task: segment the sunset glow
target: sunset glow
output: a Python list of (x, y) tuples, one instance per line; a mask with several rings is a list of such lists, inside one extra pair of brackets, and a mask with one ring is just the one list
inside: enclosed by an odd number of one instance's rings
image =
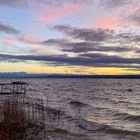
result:
[(111, 75), (134, 74), (140, 74), (140, 7), (140, 1), (138, 0), (86, 0), (68, 0), (70, 1), (62, 0), (53, 1), (47, 0), (35, 0), (31, 1), (23, 0), (1, 0), (0, 5), (0, 72), (18, 72), (37, 73), (60, 74), (72, 74), (99, 75)]

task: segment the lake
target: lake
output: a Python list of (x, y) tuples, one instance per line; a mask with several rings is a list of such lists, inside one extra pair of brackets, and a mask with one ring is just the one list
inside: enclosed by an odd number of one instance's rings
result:
[(48, 106), (51, 108), (61, 111), (61, 115), (57, 118), (53, 118), (46, 116), (46, 122), (47, 134), (46, 139), (49, 140), (140, 140), (140, 80), (132, 79), (106, 79), (70, 78), (63, 78), (65, 79), (57, 78), (46, 78), (42, 79), (36, 78), (32, 78), (30, 79), (0, 79), (0, 83), (18, 80), (28, 82), (29, 84), (28, 89), (26, 95), (27, 96), (33, 99), (40, 99), (44, 100), (44, 106)]

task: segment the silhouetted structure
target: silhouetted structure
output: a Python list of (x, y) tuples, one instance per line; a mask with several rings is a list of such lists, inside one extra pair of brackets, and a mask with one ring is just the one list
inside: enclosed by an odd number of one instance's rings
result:
[(25, 94), (27, 89), (28, 83), (19, 81), (15, 81), (17, 82), (5, 83), (1, 83), (0, 86), (0, 94)]

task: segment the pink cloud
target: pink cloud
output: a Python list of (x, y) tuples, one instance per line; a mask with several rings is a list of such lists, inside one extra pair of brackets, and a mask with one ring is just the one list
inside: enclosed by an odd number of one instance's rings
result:
[(16, 42), (14, 39), (7, 37), (8, 38), (3, 38), (1, 41), (2, 43), (8, 46), (15, 46)]
[(30, 34), (27, 34), (29, 35), (25, 35), (24, 37), (19, 38), (19, 41), (23, 43), (30, 44), (38, 44), (40, 41), (40, 39)]
[(89, 5), (85, 5), (81, 4), (82, 5), (69, 5), (62, 7), (57, 8), (55, 9), (51, 9), (41, 12), (39, 16), (39, 20), (45, 22), (51, 22), (63, 17), (74, 14), (79, 12), (83, 9), (87, 7)]
[(95, 20), (95, 24), (93, 26), (100, 28), (114, 29), (118, 28), (121, 22), (117, 17), (97, 17)]

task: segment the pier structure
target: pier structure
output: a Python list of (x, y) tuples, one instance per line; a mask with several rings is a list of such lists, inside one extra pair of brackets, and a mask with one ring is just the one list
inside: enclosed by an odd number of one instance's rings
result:
[(28, 83), (19, 81), (15, 81), (17, 82), (5, 83), (0, 83), (0, 94), (25, 94), (27, 89)]

